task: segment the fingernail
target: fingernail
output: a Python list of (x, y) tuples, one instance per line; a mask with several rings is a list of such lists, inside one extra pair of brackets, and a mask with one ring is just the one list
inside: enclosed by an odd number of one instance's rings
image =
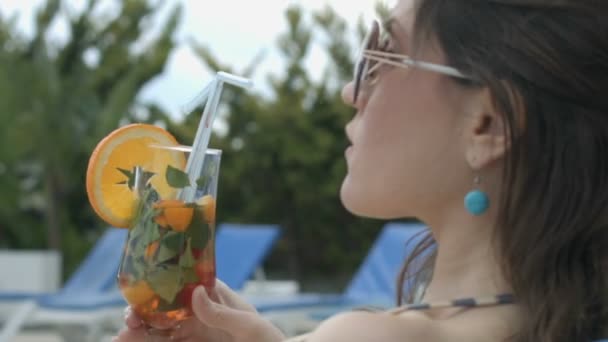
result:
[(118, 342), (118, 337), (113, 337), (111, 341), (112, 342)]
[(124, 318), (126, 318), (130, 315), (131, 311), (131, 308), (130, 307), (126, 307), (123, 312)]

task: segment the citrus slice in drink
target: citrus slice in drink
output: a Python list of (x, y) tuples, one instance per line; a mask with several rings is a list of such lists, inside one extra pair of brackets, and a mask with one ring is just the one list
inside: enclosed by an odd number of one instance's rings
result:
[(151, 185), (156, 191), (160, 198), (172, 198), (177, 190), (168, 185), (165, 178), (168, 166), (183, 170), (186, 164), (186, 159), (183, 152), (167, 149), (157, 148), (153, 145), (164, 146), (178, 146), (177, 141), (170, 133), (159, 127), (146, 124), (131, 124), (117, 129), (100, 141), (91, 155), (88, 166), (86, 180), (87, 192), (90, 203), (97, 214), (109, 225), (119, 228), (128, 228), (131, 224), (134, 217), (137, 203), (137, 196), (133, 187), (135, 168), (140, 166), (145, 174), (149, 176)]
[(127, 302), (131, 305), (136, 306), (145, 304), (154, 298), (156, 294), (145, 280), (140, 280), (130, 286), (122, 287), (122, 293)]
[(161, 200), (153, 205), (153, 208), (159, 210), (159, 214), (154, 219), (157, 224), (164, 228), (169, 227), (175, 231), (182, 232), (186, 231), (192, 221), (194, 209), (185, 205), (184, 202), (177, 200)]

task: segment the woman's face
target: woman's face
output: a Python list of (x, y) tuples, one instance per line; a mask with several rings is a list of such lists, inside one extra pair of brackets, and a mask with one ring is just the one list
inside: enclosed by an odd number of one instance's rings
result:
[[(461, 206), (463, 194), (471, 187), (470, 171), (465, 160), (460, 130), (466, 94), (456, 83), (444, 75), (418, 69), (407, 69), (383, 66), (379, 72), (378, 80), (372, 85), (363, 85), (357, 103), (353, 103), (353, 82), (343, 88), (343, 100), (356, 109), (356, 114), (346, 127), (346, 132), (352, 145), (346, 150), (347, 172), (341, 188), (341, 199), (347, 209), (357, 215), (388, 219), (409, 216), (421, 217), (429, 210), (438, 210), (456, 200)], [(401, 0), (391, 13), (394, 20), (392, 26), (393, 52), (411, 55), (410, 37), (413, 25), (413, 15), (410, 1)], [(433, 42), (423, 42), (413, 58), (439, 64), (446, 64), (441, 51)]]

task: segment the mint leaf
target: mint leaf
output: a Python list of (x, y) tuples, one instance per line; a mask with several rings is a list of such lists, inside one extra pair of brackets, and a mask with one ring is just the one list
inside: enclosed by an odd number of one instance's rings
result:
[(171, 266), (159, 267), (148, 273), (147, 280), (152, 289), (164, 300), (168, 303), (172, 303), (184, 284), (183, 283), (181, 275), (181, 270), (178, 266), (175, 265)]
[(181, 249), (183, 245), (184, 239), (185, 238), (183, 233), (180, 233), (172, 231), (168, 231), (163, 237), (161, 243), (161, 244), (169, 249), (179, 252)]
[(166, 172), (166, 180), (168, 185), (174, 188), (183, 188), (191, 185), (187, 174), (184, 172), (168, 164)]
[(134, 174), (130, 171), (125, 169), (119, 168), (117, 167), (116, 169), (124, 175), (130, 179), (130, 178), (134, 177)]
[(196, 182), (199, 189), (204, 190), (210, 183), (215, 172), (216, 167), (216, 163), (212, 160), (210, 161), (209, 161), (205, 164), (205, 168), (200, 178), (198, 178)]
[(149, 181), (155, 174), (154, 172), (146, 171), (144, 169), (143, 174), (143, 181), (146, 185)]
[(144, 224), (140, 219), (136, 217), (134, 221), (134, 225), (130, 228), (129, 233), (129, 240), (132, 240), (140, 236), (144, 233)]
[(145, 224), (148, 220), (153, 220), (154, 217), (160, 213), (160, 210), (153, 208), (153, 203), (158, 200), (158, 193), (154, 189), (150, 187), (146, 187), (143, 191), (140, 199), (137, 204), (137, 208), (132, 224), (133, 228), (143, 228)]
[(198, 189), (205, 189), (205, 188), (208, 184), (210, 181), (210, 176), (204, 175), (202, 176), (196, 181)]
[(200, 207), (194, 210), (193, 217), (189, 226), (186, 231), (186, 235), (191, 238), (191, 248), (204, 249), (207, 244), (210, 237), (210, 229), (208, 225), (204, 220), (202, 211)]
[(166, 261), (170, 260), (177, 256), (179, 252), (180, 251), (169, 248), (165, 245), (161, 244), (157, 255), (156, 260), (158, 263), (162, 263)]
[(186, 284), (193, 283), (197, 283), (200, 281), (193, 267), (186, 268), (182, 267), (182, 272), (183, 282)]
[(158, 225), (152, 220), (154, 219), (149, 219), (145, 221), (144, 226), (144, 231), (142, 234), (142, 240), (140, 243), (147, 245), (151, 243), (160, 239), (161, 237), (158, 227)]
[(143, 260), (144, 255), (145, 257), (145, 252), (147, 245), (142, 243), (140, 238), (136, 239), (134, 239), (132, 245), (131, 244), (132, 250), (132, 255), (136, 258), (140, 258)]
[(186, 247), (183, 253), (180, 258), (179, 265), (184, 268), (192, 268), (195, 264), (195, 260), (192, 254), (191, 245), (191, 239), (188, 239), (187, 242)]
[[(159, 201), (160, 197), (157, 191), (152, 188), (153, 187), (147, 186), (145, 192), (145, 196), (143, 201), (146, 205), (150, 206), (158, 201)], [(157, 215), (160, 210), (156, 210), (154, 215)]]
[(133, 190), (135, 183), (135, 173), (131, 171), (124, 169), (120, 168), (116, 168), (117, 170), (125, 176), (127, 177), (127, 180), (116, 184), (126, 184), (130, 190)]

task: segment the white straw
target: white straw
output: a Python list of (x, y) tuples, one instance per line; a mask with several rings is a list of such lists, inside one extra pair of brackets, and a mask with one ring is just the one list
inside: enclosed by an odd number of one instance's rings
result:
[(178, 194), (178, 198), (183, 201), (188, 203), (194, 201), (196, 193), (196, 177), (200, 176), (198, 173), (202, 170), (206, 151), (208, 146), (214, 121), (218, 114), (218, 108), (224, 82), (237, 86), (245, 88), (249, 88), (253, 85), (250, 80), (237, 76), (223, 72), (218, 72), (215, 77), (210, 86), (207, 101), (199, 124), (190, 155), (189, 156), (186, 167), (186, 172), (192, 186), (186, 187)]
[(189, 114), (208, 99), (210, 93), (213, 85), (214, 85), (212, 81), (206, 85), (204, 89), (185, 105), (181, 108), (182, 111), (184, 115), (188, 115)]
[(251, 80), (231, 74), (224, 72), (221, 71), (217, 73), (217, 77), (224, 82), (237, 86), (242, 88), (249, 89), (253, 86), (253, 82)]
[(185, 188), (180, 191), (178, 195), (178, 199), (187, 202), (193, 202), (195, 195), (195, 190), (193, 187), (196, 182), (196, 177), (195, 170), (200, 170), (199, 162), (201, 151), (204, 159), (204, 152), (205, 150), (202, 145), (205, 139), (205, 135), (209, 134), (210, 130), (209, 124), (212, 107), (210, 104), (218, 94), (217, 89), (218, 83), (221, 81), (215, 79), (211, 82), (210, 91), (199, 124), (192, 147), (192, 150), (187, 161), (185, 172), (187, 173), (191, 186)]

